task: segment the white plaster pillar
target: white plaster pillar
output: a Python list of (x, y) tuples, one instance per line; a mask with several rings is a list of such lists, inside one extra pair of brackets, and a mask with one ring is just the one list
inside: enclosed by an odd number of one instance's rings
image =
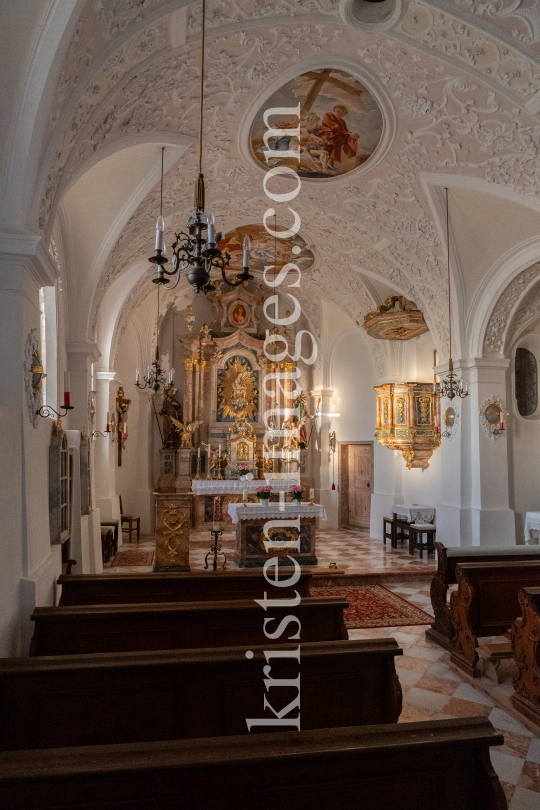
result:
[[(505, 433), (492, 440), (485, 435), (480, 424), (480, 404), (491, 396), (496, 396), (506, 402), (506, 371), (510, 361), (504, 358), (492, 357), (457, 361), (453, 367), (457, 377), (469, 384), (469, 396), (452, 400), (441, 398), (441, 431), (445, 432), (445, 412), (449, 406), (458, 409), (457, 425), (452, 429), (452, 439), (441, 437), (441, 503), (437, 504), (437, 539), (449, 546), (513, 546), (516, 542), (514, 511), (509, 508), (509, 481), (507, 439)], [(435, 371), (442, 378), (448, 373), (448, 363), (437, 367)]]
[[(71, 393), (71, 405), (75, 407), (71, 414), (71, 427), (81, 430), (84, 425), (89, 430), (88, 415), (88, 395), (91, 389), (91, 365), (99, 359), (101, 353), (95, 344), (83, 343), (67, 343), (67, 355), (68, 369), (70, 373)], [(95, 424), (94, 430), (105, 430), (105, 423)]]
[(55, 285), (55, 268), (37, 236), (10, 233), (0, 235), (0, 539), (0, 656), (27, 655), (32, 626), (29, 617), (35, 605), (54, 605), (55, 579), (61, 572), (60, 546), (51, 547), (49, 527), (48, 482), (48, 451), (53, 424), (51, 419), (37, 417), (34, 427), (34, 412), (26, 391), (24, 365), (26, 339), (33, 328), (40, 334), (39, 287)]
[(509, 481), (507, 439), (505, 433), (493, 439), (487, 437), (481, 427), (479, 415), (480, 406), (489, 396), (494, 395), (506, 402), (506, 372), (510, 361), (505, 358), (478, 358), (468, 361), (470, 380), (470, 462), (471, 478), (470, 482), (471, 528), (472, 545), (485, 545), (506, 546), (515, 545), (516, 541), (514, 512), (509, 507)]
[[(115, 467), (118, 449), (111, 436), (100, 437), (94, 442), (95, 482), (96, 504), (99, 509), (103, 518), (111, 518), (116, 519), (120, 518), (119, 501), (116, 494)], [(106, 425), (107, 413), (113, 409), (113, 405), (116, 395), (117, 386), (114, 382), (115, 372), (109, 371), (97, 371), (94, 376), (96, 380), (97, 395), (96, 410), (96, 426)]]

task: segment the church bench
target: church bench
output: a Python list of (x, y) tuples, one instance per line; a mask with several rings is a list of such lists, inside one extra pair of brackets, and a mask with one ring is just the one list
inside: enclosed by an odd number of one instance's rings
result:
[(540, 587), (528, 587), (521, 590), (518, 597), (522, 615), (522, 619), (513, 623), (511, 636), (512, 650), (515, 662), (518, 668), (518, 674), (514, 679), (515, 694), (511, 698), (511, 702), (517, 710), (536, 723), (540, 725)]
[[(267, 664), (263, 646), (253, 647), (254, 657), (248, 661), (242, 648), (162, 652), (127, 653), (86, 656), (66, 656), (0, 660), (0, 704), (3, 708), (0, 729), (0, 750), (59, 747), (244, 734), (249, 733), (245, 718), (273, 717), (271, 710), (263, 710), (264, 695), (278, 712), (297, 697), (298, 691), (295, 685), (275, 687), (265, 692), (263, 667)], [(301, 725), (303, 729), (396, 722), (401, 712), (401, 689), (394, 665), (394, 657), (403, 653), (394, 639), (321, 642), (301, 645), (300, 665), (297, 658), (272, 657), (270, 675), (274, 680), (301, 676)], [(296, 649), (296, 644), (274, 646), (273, 651)], [(296, 719), (298, 711), (294, 708), (289, 716)]]
[(450, 651), (453, 630), (450, 607), (447, 601), (448, 587), (457, 583), (455, 569), (457, 564), (469, 562), (502, 562), (525, 558), (540, 561), (540, 547), (523, 546), (507, 547), (446, 547), (439, 541), (434, 543), (438, 558), (437, 572), (431, 583), (431, 601), (435, 619), (432, 625), (425, 632), (427, 638)]
[[(198, 601), (261, 598), (270, 587), (261, 570), (244, 570), (201, 573), (123, 574), (81, 575), (59, 576), (58, 583), (63, 587), (59, 605), (64, 606), (106, 604), (121, 604)], [(307, 571), (301, 573), (299, 581), (293, 586), (279, 587), (279, 592), (285, 599), (294, 596), (295, 589), (303, 597), (308, 597), (312, 574)], [(279, 570), (278, 575), (280, 580), (288, 580), (291, 576), (290, 572)]]
[(5, 752), (0, 754), (0, 805), (11, 810), (74, 810), (134, 808), (138, 810), (207, 810), (212, 807), (221, 810), (330, 810), (406, 810), (507, 810), (507, 804), (500, 781), (490, 765), (489, 746), (503, 744), (503, 736), (483, 717), (411, 723), (256, 734), (215, 738)]
[(36, 624), (30, 648), (30, 656), (142, 651), (254, 645), (263, 644), (270, 646), (285, 642), (298, 633), (298, 621), (292, 621), (282, 629), (282, 634), (274, 639), (266, 637), (263, 631), (264, 620), (272, 617), (273, 621), (267, 623), (267, 632), (275, 635), (282, 620), (289, 615), (294, 616), (301, 624), (300, 642), (328, 641), (348, 638), (342, 612), (349, 604), (341, 597), (307, 598), (294, 607), (269, 607), (266, 611), (252, 600), (120, 605), (106, 605), (36, 608), (31, 618)]
[(540, 561), (522, 560), (513, 560), (509, 561), (461, 563), (456, 566), (457, 591), (452, 593), (450, 603), (453, 627), (452, 646), (450, 660), (456, 667), (472, 677), (479, 677), (481, 673), (477, 666), (479, 658), (477, 648), (478, 637), (495, 636), (504, 634), (521, 612), (518, 596), (521, 588), (540, 585)]

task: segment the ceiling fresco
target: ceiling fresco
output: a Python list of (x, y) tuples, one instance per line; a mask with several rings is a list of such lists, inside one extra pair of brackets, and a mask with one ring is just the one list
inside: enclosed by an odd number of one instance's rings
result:
[[(382, 114), (373, 96), (359, 81), (344, 71), (331, 68), (319, 68), (299, 75), (285, 84), (268, 99), (258, 112), (253, 123), (250, 136), (252, 150), (256, 157), (265, 167), (276, 166), (291, 166), (302, 178), (325, 179), (345, 174), (357, 168), (368, 160), (379, 143), (383, 128)], [(271, 107), (296, 107), (300, 101), (301, 106), (300, 117), (300, 139), (285, 132), (282, 137), (277, 136), (269, 139), (267, 148), (273, 152), (269, 157), (263, 139), (266, 128), (263, 115)], [(298, 120), (295, 116), (277, 115), (268, 121), (274, 128), (286, 130), (298, 128)], [(300, 159), (282, 155), (288, 151), (299, 151)]]

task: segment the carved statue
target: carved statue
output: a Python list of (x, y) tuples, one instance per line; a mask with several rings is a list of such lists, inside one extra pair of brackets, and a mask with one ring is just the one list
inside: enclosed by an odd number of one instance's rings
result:
[(165, 394), (159, 415), (164, 416), (163, 431), (163, 448), (175, 448), (177, 444), (177, 434), (172, 419), (178, 420), (182, 420), (182, 405), (174, 396), (177, 391), (177, 388), (166, 388)]
[(196, 421), (184, 424), (171, 416), (170, 418), (175, 430), (181, 435), (181, 449), (192, 449), (192, 435), (198, 426), (202, 424), (202, 421)]
[(118, 422), (120, 423), (119, 430), (123, 429), (123, 425), (127, 422), (127, 415), (129, 407), (131, 400), (124, 397), (124, 390), (121, 386), (118, 391), (118, 395), (116, 399), (116, 404), (119, 416)]

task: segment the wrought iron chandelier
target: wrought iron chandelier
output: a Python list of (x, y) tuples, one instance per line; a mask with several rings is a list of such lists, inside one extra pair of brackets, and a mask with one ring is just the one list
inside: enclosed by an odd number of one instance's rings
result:
[(173, 289), (179, 283), (181, 271), (186, 271), (186, 278), (198, 293), (202, 290), (205, 294), (216, 289), (210, 274), (213, 267), (221, 272), (221, 279), (231, 287), (235, 287), (254, 278), (249, 272), (250, 242), (248, 235), (244, 239), (243, 248), (243, 270), (232, 281), (227, 278), (225, 271), (231, 261), (228, 253), (223, 254), (218, 247), (222, 234), (215, 231), (213, 214), (205, 212), (205, 191), (204, 176), (202, 172), (202, 151), (204, 92), (205, 22), (205, 0), (202, 0), (202, 34), (201, 57), (199, 143), (199, 170), (195, 188), (194, 211), (186, 224), (188, 233), (183, 232), (175, 233), (175, 240), (172, 246), (172, 270), (167, 270), (165, 266), (169, 261), (165, 256), (163, 241), (164, 223), (162, 212), (163, 182), (163, 151), (162, 162), (160, 214), (156, 226), (156, 255), (150, 258), (150, 262), (158, 265), (157, 275), (152, 282), (166, 286), (169, 280), (167, 276), (176, 276), (176, 281), (164, 288)]
[(446, 188), (446, 225), (447, 247), (447, 268), (448, 290), (449, 333), (449, 369), (447, 375), (440, 380), (439, 388), (434, 380), (433, 387), (434, 394), (441, 398), (445, 397), (452, 401), (455, 397), (464, 398), (468, 395), (468, 384), (464, 384), (462, 378), (458, 379), (453, 369), (452, 350), (452, 330), (451, 307), (450, 270), (450, 253), (449, 230), (449, 213), (448, 188)]
[(148, 366), (146, 376), (143, 376), (143, 385), (140, 381), (140, 374), (139, 369), (136, 369), (136, 380), (135, 385), (140, 389), (151, 388), (156, 395), (161, 389), (165, 392), (173, 387), (173, 380), (175, 369), (171, 369), (167, 377), (165, 371), (161, 368), (159, 356), (159, 289), (158, 286), (158, 297), (156, 327), (156, 343), (155, 356), (150, 366)]

